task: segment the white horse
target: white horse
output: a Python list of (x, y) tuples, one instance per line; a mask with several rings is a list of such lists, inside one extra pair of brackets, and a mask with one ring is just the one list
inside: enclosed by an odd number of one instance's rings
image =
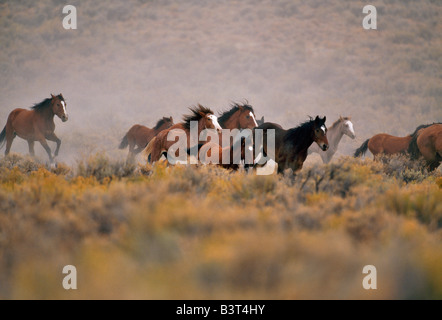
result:
[(338, 145), (344, 134), (348, 136), (352, 139), (355, 139), (355, 133), (353, 128), (353, 124), (350, 120), (350, 117), (340, 117), (332, 126), (328, 128), (327, 136), (329, 144), (329, 149), (326, 151), (322, 151), (317, 144), (312, 144), (308, 150), (308, 154), (315, 152), (320, 155), (324, 163), (329, 163), (336, 152), (338, 147)]

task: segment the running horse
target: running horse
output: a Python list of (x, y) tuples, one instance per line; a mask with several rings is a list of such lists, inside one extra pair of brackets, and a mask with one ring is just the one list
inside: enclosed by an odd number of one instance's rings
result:
[(380, 154), (391, 155), (401, 153), (406, 153), (412, 138), (412, 135), (401, 137), (394, 136), (384, 133), (379, 133), (368, 139), (354, 152), (354, 157), (358, 157), (364, 155), (368, 149), (373, 154), (374, 158)]
[(328, 133), (329, 149), (325, 152), (321, 150), (317, 144), (313, 144), (308, 150), (308, 154), (315, 152), (319, 154), (325, 164), (329, 163), (336, 152), (339, 144), (344, 134), (352, 139), (355, 139), (355, 134), (353, 126), (350, 117), (341, 117), (333, 123), (332, 126), (328, 128)]
[(417, 159), (422, 156), (426, 162), (429, 170), (432, 171), (438, 167), (442, 161), (442, 123), (435, 123), (430, 125), (423, 125), (417, 128), (415, 132), (412, 137), (408, 151), (412, 159)]
[[(185, 133), (187, 137), (187, 147), (191, 147), (190, 134), (191, 122), (198, 122), (198, 138), (204, 129), (210, 129), (217, 130), (218, 134), (222, 129), (218, 122), (217, 116), (215, 116), (212, 110), (201, 105), (189, 108), (192, 113), (183, 117), (183, 122), (174, 125), (167, 129), (162, 131), (148, 143), (144, 151), (144, 154), (148, 160), (150, 155), (151, 159), (151, 162), (157, 162), (165, 152), (166, 154), (168, 150), (177, 141), (168, 141), (167, 136), (168, 138), (169, 133)], [(207, 142), (198, 140), (198, 144)], [(177, 131), (181, 129), (181, 132)]]
[(220, 114), (218, 118), (218, 122), (223, 129), (231, 129), (229, 130), (237, 129), (241, 130), (242, 129), (252, 129), (258, 126), (253, 108), (253, 107), (247, 104), (242, 104), (234, 103), (231, 107), (231, 109)]
[[(223, 168), (228, 169), (235, 171), (239, 169), (239, 163), (234, 163), (237, 159), (241, 160), (245, 160), (245, 138), (242, 138), (229, 146), (221, 147), (218, 143), (214, 142), (208, 142), (204, 144), (198, 144), (198, 159), (202, 165), (215, 164)], [(228, 161), (225, 161), (226, 155), (227, 151), (229, 155)], [(187, 150), (188, 155), (191, 155), (191, 151), (189, 147)]]
[[(310, 120), (303, 123), (297, 127), (286, 130), (279, 125), (274, 123), (265, 123), (254, 129), (254, 137), (255, 135), (253, 150), (262, 150), (264, 156), (269, 155), (267, 144), (267, 130), (271, 129), (275, 130), (275, 152), (273, 160), (278, 164), (278, 173), (282, 173), (287, 169), (292, 169), (293, 173), (300, 171), (307, 156), (308, 149), (315, 141), (322, 151), (326, 151), (329, 147), (329, 143), (327, 137), (327, 129), (325, 123), (327, 117), (321, 118), (317, 115), (315, 119), (311, 118)], [(255, 133), (257, 129), (263, 130), (263, 144), (257, 142)]]
[(129, 151), (128, 155), (127, 160), (133, 159), (135, 155), (139, 154), (156, 135), (163, 130), (167, 129), (174, 125), (172, 117), (164, 117), (158, 121), (154, 128), (149, 128), (143, 125), (136, 124), (131, 127), (123, 138), (119, 146), (119, 149), (124, 149), (129, 145)]
[(57, 143), (54, 158), (58, 155), (61, 144), (61, 140), (54, 133), (55, 129), (54, 116), (57, 115), (65, 123), (68, 119), (66, 108), (66, 103), (61, 93), (57, 96), (51, 95), (51, 97), (46, 99), (39, 103), (34, 105), (30, 110), (19, 108), (15, 109), (9, 114), (6, 125), (0, 135), (0, 148), (6, 142), (5, 156), (9, 154), (14, 137), (18, 136), (27, 141), (29, 146), (29, 153), (33, 156), (35, 155), (34, 148), (34, 142), (38, 140), (48, 154), (50, 162), (53, 163), (53, 157), (49, 146), (46, 140), (52, 141)]
[[(234, 130), (236, 129), (240, 131), (247, 129), (251, 130), (258, 126), (254, 110), (252, 106), (248, 104), (241, 104), (235, 103), (231, 105), (230, 110), (224, 112), (219, 115), (218, 121), (222, 129)], [(232, 147), (235, 141), (241, 134), (237, 131), (236, 133), (231, 131), (223, 131), (219, 136), (219, 146), (227, 147), (226, 142), (222, 140), (227, 140), (229, 136), (230, 137), (228, 146)], [(246, 136), (249, 134), (243, 132)]]

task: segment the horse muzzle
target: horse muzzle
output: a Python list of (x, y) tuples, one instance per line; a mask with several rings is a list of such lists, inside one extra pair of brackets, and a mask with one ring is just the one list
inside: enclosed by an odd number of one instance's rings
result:
[(321, 148), (323, 151), (327, 151), (329, 147), (327, 144), (323, 144), (321, 147)]
[(64, 122), (68, 121), (68, 116), (66, 115), (67, 116), (62, 116), (61, 118), (62, 122)]

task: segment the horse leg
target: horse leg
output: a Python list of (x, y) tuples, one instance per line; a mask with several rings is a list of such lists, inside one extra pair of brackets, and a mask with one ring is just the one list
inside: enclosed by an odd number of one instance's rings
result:
[(134, 154), (135, 145), (132, 140), (129, 140), (129, 149), (127, 158), (126, 162), (129, 163), (130, 163), (134, 162), (135, 158), (135, 152)]
[(151, 159), (152, 163), (160, 160), (161, 156), (162, 156), (162, 152), (161, 147), (162, 143), (159, 141), (155, 141), (151, 155)]
[(32, 157), (36, 156), (35, 155), (34, 146), (34, 141), (30, 140), (28, 140), (29, 152)]
[(6, 143), (5, 156), (7, 156), (10, 152), (10, 148), (11, 150), (12, 143), (16, 135), (15, 133), (10, 131), (9, 133), (7, 130), (6, 135)]
[(56, 142), (57, 146), (54, 155), (54, 157), (57, 157), (58, 155), (61, 144), (61, 140), (54, 134), (56, 133), (49, 134), (46, 138), (50, 141)]
[(51, 152), (51, 150), (46, 140), (47, 139), (41, 138), (43, 139), (39, 139), (40, 144), (41, 144), (47, 153), (49, 157), (50, 163), (53, 163), (53, 158)]

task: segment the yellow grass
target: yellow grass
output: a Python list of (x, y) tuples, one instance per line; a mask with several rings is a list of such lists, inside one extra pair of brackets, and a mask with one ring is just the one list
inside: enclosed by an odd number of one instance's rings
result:
[[(241, 172), (234, 173), (214, 167), (168, 167), (164, 164), (127, 169), (123, 163), (113, 162), (101, 154), (73, 167), (61, 165), (54, 169), (17, 155), (13, 155), (0, 161), (0, 297), (6, 299), (26, 298), (63, 299), (95, 298), (112, 299), (301, 299), (305, 298), (360, 299), (442, 298), (441, 270), (442, 266), (442, 195), (440, 171), (432, 174), (422, 171), (423, 180), (405, 182), (391, 173), (390, 162), (396, 165), (401, 158), (382, 163), (344, 158), (331, 165), (314, 165), (305, 169), (297, 176), (258, 176)], [(367, 264), (375, 265), (378, 273), (378, 289), (369, 291), (362, 289), (362, 268)], [(67, 291), (62, 286), (64, 265), (75, 265), (78, 273), (78, 289)], [(85, 168), (96, 168), (97, 161), (106, 165), (84, 177)], [(133, 172), (127, 176), (118, 175), (128, 170)]]

